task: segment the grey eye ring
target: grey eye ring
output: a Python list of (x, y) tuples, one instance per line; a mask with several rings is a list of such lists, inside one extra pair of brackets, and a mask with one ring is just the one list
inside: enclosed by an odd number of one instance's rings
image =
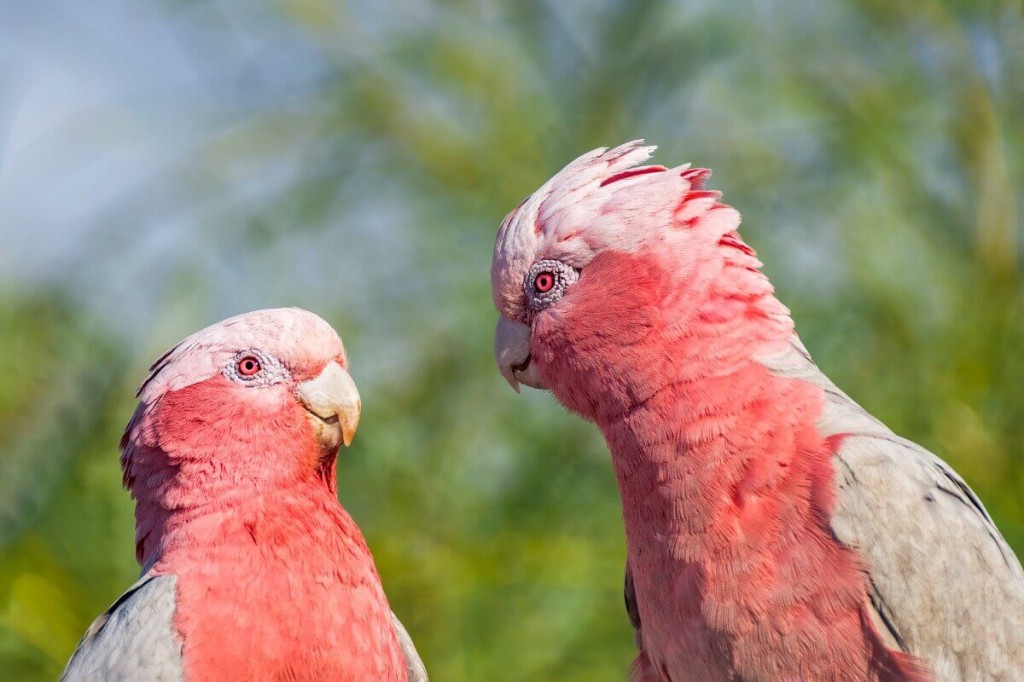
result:
[(531, 266), (524, 279), (524, 290), (529, 308), (536, 312), (545, 309), (560, 299), (564, 294), (566, 289), (579, 280), (579, 272), (564, 262), (552, 259), (544, 259), (536, 262)]
[(246, 349), (235, 354), (223, 370), (224, 376), (238, 383), (248, 386), (269, 386), (287, 381), (290, 377), (289, 372), (278, 359), (258, 349)]

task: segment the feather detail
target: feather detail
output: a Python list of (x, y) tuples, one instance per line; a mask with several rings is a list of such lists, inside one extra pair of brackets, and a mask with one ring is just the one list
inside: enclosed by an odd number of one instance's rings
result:
[[(612, 150), (598, 149), (569, 164), (508, 217), (499, 232), (492, 268), (492, 293), (500, 315), (530, 327), (529, 372), (569, 409), (599, 426), (609, 446), (622, 499), (628, 549), (627, 609), (640, 634), (641, 653), (631, 673), (634, 678), (670, 680), (803, 680), (858, 681), (1012, 679), (1024, 668), (1024, 571), (967, 485), (939, 459), (889, 433), (823, 378), (796, 337), (789, 312), (778, 300), (754, 252), (738, 234), (740, 215), (704, 186), (709, 171), (682, 166), (662, 172), (638, 166), (650, 153), (635, 142)], [(524, 274), (536, 260), (558, 260), (581, 274), (556, 302), (528, 317), (522, 309)]]
[(629, 682), (662, 682), (665, 678), (656, 670), (644, 651), (641, 650), (631, 665), (628, 674), (628, 678)]

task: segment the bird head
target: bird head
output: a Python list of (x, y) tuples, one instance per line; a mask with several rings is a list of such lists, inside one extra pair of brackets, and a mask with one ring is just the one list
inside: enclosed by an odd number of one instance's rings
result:
[[(655, 387), (672, 359), (666, 343), (717, 313), (732, 319), (772, 291), (752, 250), (738, 237), (739, 213), (719, 201), (720, 193), (703, 189), (710, 170), (642, 164), (655, 149), (633, 141), (613, 149), (598, 149), (577, 158), (521, 203), (503, 221), (496, 240), (491, 269), (492, 295), (500, 316), (495, 335), (495, 353), (500, 372), (517, 391), (520, 384), (552, 390), (564, 405), (588, 418), (636, 403)], [(786, 316), (784, 308), (766, 303), (765, 314)]]
[[(349, 372), (343, 343), (332, 327), (318, 316), (295, 307), (257, 311), (230, 318), (191, 335), (158, 359), (136, 394), (141, 401), (122, 438), (122, 462), (126, 484), (137, 498), (161, 491), (162, 472), (173, 471), (176, 483), (214, 489), (220, 483), (276, 484), (310, 475), (324, 477), (332, 489), (334, 466), (339, 444), (350, 445), (359, 420), (362, 402)], [(146, 486), (135, 485), (139, 476), (147, 480)]]

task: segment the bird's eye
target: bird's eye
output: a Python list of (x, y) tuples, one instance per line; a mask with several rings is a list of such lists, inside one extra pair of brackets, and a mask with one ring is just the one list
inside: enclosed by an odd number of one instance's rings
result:
[(236, 353), (228, 363), (224, 366), (223, 373), (226, 377), (248, 387), (265, 387), (281, 383), (290, 379), (290, 374), (288, 370), (280, 360), (264, 351), (256, 348), (249, 348)]
[(253, 376), (262, 370), (261, 364), (258, 358), (252, 355), (247, 355), (237, 361), (237, 369), (240, 376), (249, 377)]
[(534, 288), (537, 292), (546, 293), (554, 287), (555, 283), (555, 276), (553, 272), (544, 271), (537, 274), (534, 280)]
[(552, 259), (544, 259), (534, 263), (526, 275), (524, 282), (524, 288), (529, 308), (536, 312), (544, 309), (556, 302), (562, 297), (568, 287), (575, 283), (579, 278), (579, 272), (571, 266), (561, 261)]

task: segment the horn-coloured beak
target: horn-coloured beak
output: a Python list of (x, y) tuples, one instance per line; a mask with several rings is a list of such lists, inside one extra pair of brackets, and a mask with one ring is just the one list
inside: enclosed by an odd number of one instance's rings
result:
[(319, 441), (327, 448), (337, 448), (341, 442), (347, 447), (351, 444), (358, 425), (361, 411), (361, 400), (355, 384), (349, 373), (336, 362), (329, 362), (319, 375), (315, 378), (299, 384), (296, 389), (297, 396), (308, 412), (308, 418)]
[(528, 326), (500, 315), (495, 332), (494, 350), (499, 372), (518, 393), (519, 385), (523, 384), (539, 389), (547, 388), (531, 361), (530, 340), (531, 330)]

